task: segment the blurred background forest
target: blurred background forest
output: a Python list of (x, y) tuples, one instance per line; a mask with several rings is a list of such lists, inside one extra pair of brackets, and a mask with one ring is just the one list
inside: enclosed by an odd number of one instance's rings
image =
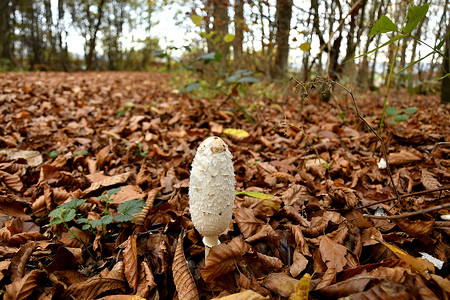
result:
[[(449, 86), (449, 76), (440, 82), (433, 80), (449, 72), (449, 33), (450, 23), (448, 10), (449, 0), (430, 0), (428, 13), (409, 36), (360, 58), (352, 59), (380, 46), (394, 36), (394, 33), (369, 35), (374, 22), (386, 14), (399, 28), (406, 23), (408, 7), (412, 5), (423, 5), (428, 1), (350, 0), (303, 1), (289, 0), (237, 0), (223, 1), (217, 0), (173, 1), (161, 0), (137, 1), (115, 0), (1, 0), (0, 5), (0, 71), (68, 71), (91, 70), (131, 70), (135, 71), (176, 70), (183, 68), (204, 76), (217, 76), (221, 73), (229, 75), (225, 78), (239, 78), (251, 74), (261, 80), (285, 80), (292, 76), (305, 81), (321, 74), (363, 88), (375, 89), (385, 84), (390, 65), (394, 65), (394, 73), (419, 60), (392, 80), (395, 86), (422, 93), (439, 92), (444, 85)], [(156, 29), (161, 18), (170, 20), (177, 32), (166, 27), (164, 31)], [(446, 43), (439, 54), (434, 49), (445, 39)], [(171, 36), (184, 32), (186, 39)], [(71, 49), (81, 48), (83, 53), (76, 53)], [(247, 76), (249, 82), (257, 79)], [(208, 73), (212, 67), (216, 73)], [(75, 41), (74, 36), (82, 37)]]

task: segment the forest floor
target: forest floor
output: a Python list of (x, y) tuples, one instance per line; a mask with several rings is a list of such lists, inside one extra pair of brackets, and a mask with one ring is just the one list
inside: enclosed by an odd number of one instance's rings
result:
[[(390, 105), (400, 109), (418, 107), (408, 120), (391, 124), (387, 119), (381, 136), (386, 144), (393, 182), (400, 197), (398, 201), (387, 169), (380, 168), (381, 148), (376, 136), (364, 125), (355, 113), (350, 95), (336, 88), (337, 96), (328, 103), (317, 100), (317, 95), (306, 99), (302, 108), (293, 86), (277, 100), (264, 97), (237, 100), (254, 117), (254, 123), (247, 121), (241, 110), (225, 97), (209, 99), (180, 94), (168, 84), (170, 76), (166, 74), (111, 72), (80, 73), (0, 73), (0, 289), (5, 299), (206, 299), (225, 296), (229, 299), (329, 299), (347, 296), (352, 299), (449, 299), (450, 287), (448, 262), (450, 221), (440, 217), (449, 215), (450, 175), (450, 146), (444, 142), (450, 142), (450, 107), (440, 104), (438, 95), (412, 95), (405, 92), (390, 92)], [(237, 193), (232, 223), (220, 238), (222, 243), (212, 249), (205, 264), (203, 243), (190, 218), (188, 203), (188, 190), (191, 162), (201, 141), (214, 134), (224, 139), (233, 155)], [(375, 129), (379, 124), (384, 97), (381, 92), (354, 92), (360, 112)]]

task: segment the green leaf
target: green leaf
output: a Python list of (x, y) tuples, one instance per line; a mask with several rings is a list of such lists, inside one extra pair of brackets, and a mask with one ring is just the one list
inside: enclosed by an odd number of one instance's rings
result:
[(398, 115), (397, 108), (395, 107), (390, 106), (386, 108), (386, 115), (389, 117)]
[(197, 26), (201, 26), (202, 24), (202, 20), (204, 19), (200, 16), (196, 14), (194, 15), (192, 15), (191, 18), (192, 22)]
[(227, 77), (225, 80), (225, 82), (229, 83), (231, 82), (235, 82), (242, 77), (239, 76), (241, 75), (234, 75)]
[(186, 92), (190, 92), (199, 88), (202, 85), (198, 82), (195, 82), (188, 84), (182, 87), (179, 92), (181, 93)]
[(409, 116), (405, 114), (399, 114), (401, 115), (396, 115), (393, 120), (396, 122), (400, 122), (405, 121), (409, 119)]
[(236, 81), (239, 83), (255, 83), (259, 82), (259, 80), (253, 77), (243, 77)]
[(76, 214), (76, 213), (75, 209), (71, 209), (69, 210), (63, 210), (62, 217), (64, 222), (66, 222), (66, 223), (71, 221), (75, 218)]
[(102, 217), (101, 220), (103, 225), (108, 225), (108, 224), (112, 223), (113, 219), (114, 218), (110, 215), (106, 215)]
[(114, 217), (114, 221), (119, 222), (125, 222), (131, 220), (133, 214), (138, 213), (142, 210), (146, 203), (143, 199), (139, 198), (139, 199), (130, 200), (123, 203), (119, 205), (117, 211), (118, 209), (119, 214)]
[(59, 155), (57, 150), (54, 150), (52, 151), (47, 155), (51, 158), (55, 158), (59, 156), (57, 155)]
[(78, 224), (87, 224), (88, 223), (88, 219), (86, 218), (79, 218), (77, 221)]
[(403, 109), (402, 112), (403, 112), (410, 115), (416, 113), (418, 109), (417, 107), (408, 107), (410, 108)]
[(225, 35), (223, 39), (224, 42), (226, 43), (230, 43), (234, 40), (235, 36), (236, 35), (232, 34), (229, 33)]
[(98, 220), (91, 220), (90, 224), (92, 228), (96, 228), (98, 226), (102, 226), (103, 224), (102, 225), (102, 220), (100, 219)]
[(111, 189), (107, 191), (107, 196), (110, 197), (111, 195), (119, 193), (121, 190), (121, 188), (119, 187), (117, 188)]
[(409, 7), (407, 17), (407, 23), (402, 29), (402, 31), (409, 34), (418, 25), (425, 16), (428, 11), (429, 7), (429, 4), (425, 4), (421, 6), (413, 6)]
[(263, 193), (254, 191), (245, 191), (241, 192), (236, 192), (236, 195), (243, 195), (255, 198), (262, 199), (271, 199), (275, 196), (274, 195), (268, 194)]
[(56, 225), (61, 223), (64, 221), (60, 218), (55, 218), (47, 225), (51, 226), (52, 225)]
[(69, 210), (71, 209), (75, 209), (82, 204), (86, 202), (86, 200), (74, 198), (69, 202), (65, 203), (59, 206), (60, 207)]
[(86, 224), (82, 226), (82, 230), (88, 230), (92, 227), (91, 226), (90, 224)]
[(374, 26), (373, 26), (369, 35), (370, 36), (382, 33), (385, 33), (394, 31), (398, 31), (398, 27), (392, 22), (390, 18), (384, 15), (383, 15), (376, 21)]
[(374, 52), (379, 49), (393, 43), (398, 40), (402, 38), (409, 36), (405, 34), (400, 34), (393, 37), (387, 42), (378, 47), (375, 48), (361, 55), (351, 59), (345, 62), (346, 63), (349, 61), (366, 56), (367, 55)]

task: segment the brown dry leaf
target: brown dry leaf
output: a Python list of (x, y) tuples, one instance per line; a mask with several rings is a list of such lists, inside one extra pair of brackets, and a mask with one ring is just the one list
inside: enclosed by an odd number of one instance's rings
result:
[(332, 268), (336, 269), (336, 272), (341, 272), (347, 263), (346, 255), (348, 250), (345, 246), (337, 243), (331, 239), (327, 236), (323, 236), (319, 238), (320, 240), (319, 248), (323, 262), (327, 265), (328, 268)]
[(77, 299), (94, 299), (99, 295), (106, 292), (111, 291), (115, 291), (120, 290), (125, 292), (128, 285), (125, 277), (123, 271), (124, 267), (122, 262), (118, 262), (111, 271), (106, 269), (98, 276), (90, 278), (83, 282), (79, 283), (73, 284), (67, 288), (64, 292), (62, 296), (63, 299), (69, 299), (73, 297)]
[(246, 290), (239, 293), (233, 294), (224, 297), (216, 298), (212, 298), (214, 299), (233, 300), (259, 300), (270, 299), (269, 296), (265, 297), (252, 290)]
[(179, 299), (189, 299), (191, 300), (200, 299), (194, 279), (188, 267), (183, 248), (183, 237), (184, 233), (180, 233), (178, 240), (172, 266), (173, 277), (175, 285), (178, 295)]
[(258, 231), (252, 236), (246, 239), (246, 242), (250, 243), (263, 239), (271, 241), (274, 241), (278, 239), (278, 236), (275, 230), (268, 224), (264, 225), (263, 225), (259, 231)]
[(405, 232), (411, 236), (415, 238), (426, 240), (430, 240), (430, 234), (432, 233), (435, 220), (428, 215), (423, 215), (423, 218), (426, 218), (430, 220), (417, 220), (411, 221), (406, 218), (398, 219), (394, 219), (395, 223)]
[(422, 169), (422, 172), (421, 181), (423, 185), (427, 190), (431, 190), (439, 188), (442, 186), (439, 182), (434, 176), (433, 174), (425, 169)]
[(33, 241), (46, 240), (49, 238), (38, 232), (26, 232), (14, 234), (11, 234), (7, 227), (3, 227), (0, 231), (0, 238), (2, 239), (8, 243), (13, 244), (24, 244), (28, 241)]
[(240, 230), (243, 234), (244, 238), (248, 238), (252, 236), (264, 223), (260, 220), (255, 217), (254, 210), (246, 207), (239, 207), (234, 210), (234, 218)]
[(143, 208), (140, 213), (134, 214), (133, 214), (132, 218), (132, 222), (138, 225), (143, 225), (146, 218), (149, 212), (153, 207), (153, 204), (156, 197), (162, 189), (162, 187), (158, 187), (153, 189), (148, 193), (145, 206)]
[(322, 277), (322, 281), (317, 285), (315, 289), (319, 290), (323, 288), (327, 287), (334, 283), (336, 280), (336, 278), (337, 272), (335, 268), (330, 268), (326, 270)]
[(102, 180), (101, 181), (93, 182), (89, 188), (84, 191), (85, 195), (90, 193), (98, 190), (102, 188), (111, 186), (123, 183), (125, 183), (132, 174), (131, 172), (126, 172), (126, 173), (115, 175)]
[(14, 174), (10, 174), (6, 172), (0, 170), (0, 179), (11, 189), (17, 192), (20, 192), (23, 188), (24, 186), (19, 176), (18, 176)]
[(294, 250), (293, 258), (293, 262), (289, 269), (290, 274), (294, 277), (296, 277), (307, 267), (308, 263), (308, 259), (303, 255), (299, 249)]
[(111, 195), (109, 199), (112, 199), (114, 204), (121, 204), (129, 200), (140, 199), (138, 198), (144, 199), (146, 195), (143, 193), (139, 186), (135, 185), (127, 185), (125, 186), (120, 186), (121, 190), (116, 194)]
[(128, 239), (126, 246), (123, 252), (124, 273), (129, 285), (135, 293), (138, 283), (138, 263), (136, 239), (136, 235), (131, 235)]
[(286, 223), (286, 227), (291, 231), (294, 236), (295, 241), (296, 245), (296, 249), (302, 254), (307, 256), (311, 256), (307, 242), (301, 230), (301, 227), (297, 225), (287, 224)]
[(100, 298), (97, 299), (99, 300), (146, 300), (146, 298), (143, 298), (137, 295), (109, 295), (111, 296), (107, 296)]
[(275, 293), (283, 297), (288, 297), (295, 291), (298, 284), (300, 280), (295, 279), (287, 274), (283, 272), (281, 273), (270, 273), (263, 281), (263, 286)]
[(225, 244), (224, 243), (214, 247), (211, 249), (206, 259), (206, 266), (204, 269), (200, 269), (200, 272), (203, 278), (206, 282), (211, 281), (234, 270), (237, 261), (241, 260), (244, 254), (250, 250), (251, 246), (244, 242), (242, 236), (239, 236), (232, 239), (229, 243)]
[(410, 152), (406, 151), (401, 151), (398, 153), (390, 153), (388, 158), (389, 164), (394, 165), (403, 165), (420, 161), (422, 160), (422, 158)]
[(327, 286), (315, 289), (315, 291), (323, 297), (330, 299), (332, 298), (335, 299), (364, 291), (371, 281), (378, 282), (379, 278), (371, 276), (365, 274), (361, 274), (340, 282)]
[(430, 274), (431, 278), (447, 293), (450, 293), (450, 280), (447, 278), (442, 278), (441, 276), (434, 274)]
[(13, 282), (5, 287), (4, 300), (26, 300), (32, 294), (34, 289), (37, 285), (37, 280), (45, 274), (45, 272), (38, 270), (33, 270), (23, 277), (24, 278), (17, 279)]
[(157, 285), (155, 281), (154, 276), (151, 269), (146, 261), (142, 261), (144, 262), (141, 262), (138, 282), (139, 282), (136, 293), (136, 295), (147, 299), (152, 289), (154, 289)]
[(28, 263), (30, 257), (36, 248), (38, 246), (36, 242), (32, 241), (28, 241), (26, 244), (22, 245), (17, 253), (15, 253), (11, 261), (10, 269), (11, 275), (11, 280), (14, 281), (23, 277), (24, 276), (26, 264)]
[(39, 151), (26, 150), (10, 149), (0, 150), (0, 155), (6, 155), (7, 158), (11, 160), (24, 159), (26, 160), (28, 165), (32, 167), (34, 167), (38, 166), (43, 163), (43, 158)]

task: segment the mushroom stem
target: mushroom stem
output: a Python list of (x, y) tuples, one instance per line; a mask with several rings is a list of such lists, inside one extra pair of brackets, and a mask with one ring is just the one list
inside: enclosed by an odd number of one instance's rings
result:
[(207, 257), (211, 248), (220, 244), (220, 242), (218, 239), (218, 235), (214, 235), (216, 236), (206, 236), (203, 238), (203, 242), (205, 245), (205, 261)]

